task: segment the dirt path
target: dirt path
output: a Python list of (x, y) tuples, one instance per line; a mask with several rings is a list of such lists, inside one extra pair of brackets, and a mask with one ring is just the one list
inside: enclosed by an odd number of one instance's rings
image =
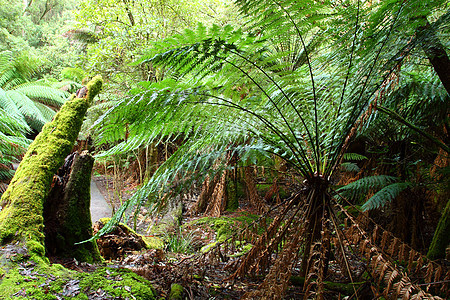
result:
[(109, 217), (111, 217), (112, 210), (110, 206), (105, 199), (98, 188), (97, 185), (94, 180), (91, 180), (91, 207), (90, 205), (91, 217), (92, 223), (93, 223), (102, 218)]

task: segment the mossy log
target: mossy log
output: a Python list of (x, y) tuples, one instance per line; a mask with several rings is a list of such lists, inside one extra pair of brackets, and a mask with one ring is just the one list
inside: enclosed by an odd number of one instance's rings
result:
[(78, 136), (85, 114), (93, 99), (100, 91), (102, 84), (101, 76), (96, 76), (86, 86), (79, 91), (78, 96), (72, 96), (70, 100), (66, 102), (51, 122), (47, 123), (28, 149), (11, 182), (1, 199), (0, 226), (0, 245), (18, 242), (18, 246), (25, 246), (28, 252), (35, 260), (44, 259), (45, 252), (44, 243), (44, 233), (43, 210), (44, 202), (49, 193), (54, 174), (63, 163), (65, 158), (71, 151)]
[(80, 154), (76, 153), (70, 154), (66, 159), (64, 164), (58, 171), (55, 182), (49, 195), (44, 204), (45, 244), (48, 256), (75, 258), (79, 261), (88, 262), (90, 263), (102, 260), (95, 241), (86, 242), (81, 244), (76, 244), (89, 239), (92, 237), (92, 225), (90, 213), (90, 187), (91, 175), (94, 162), (94, 158), (86, 151)]

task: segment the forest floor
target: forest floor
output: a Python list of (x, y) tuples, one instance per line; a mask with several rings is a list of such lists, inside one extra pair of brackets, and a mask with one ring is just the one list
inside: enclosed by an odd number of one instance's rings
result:
[[(136, 233), (148, 238), (164, 241), (158, 249), (144, 249), (115, 245), (121, 251), (106, 258), (106, 263), (111, 267), (130, 269), (147, 279), (151, 281), (159, 297), (169, 298), (170, 291), (174, 284), (180, 284), (184, 289), (184, 299), (240, 299), (246, 292), (257, 289), (263, 278), (259, 277), (228, 280), (240, 257), (250, 250), (252, 244), (237, 237), (232, 243), (239, 245), (225, 255), (231, 259), (224, 261), (218, 260), (208, 254), (207, 250), (214, 247), (216, 243), (244, 230), (244, 228), (260, 217), (255, 211), (244, 205), (233, 211), (226, 211), (221, 217), (215, 218), (200, 216), (193, 216), (189, 214), (189, 209), (196, 200), (195, 195), (183, 198), (183, 212), (178, 226), (168, 228), (166, 233), (152, 234), (152, 228), (161, 220), (161, 215), (151, 215), (146, 207), (140, 208), (135, 225), (131, 218), (127, 225), (132, 228), (136, 225)], [(119, 198), (114, 191), (113, 181), (103, 176), (96, 176), (94, 180), (103, 196), (111, 207), (118, 208), (121, 203), (129, 198), (137, 188), (134, 184), (125, 183)], [(302, 279), (293, 276), (285, 299), (298, 299), (303, 297), (302, 284)], [(100, 240), (98, 245), (116, 243), (118, 239), (123, 239), (124, 245), (139, 244), (130, 240), (137, 240), (128, 236), (123, 236), (123, 231), (117, 231), (106, 237), (110, 241)], [(331, 264), (329, 281), (340, 282), (342, 276)], [(328, 299), (335, 299), (339, 298), (339, 292), (330, 291)], [(301, 266), (296, 266), (292, 275), (297, 275)], [(93, 265), (86, 265), (86, 271), (92, 272)], [(268, 218), (272, 218), (277, 214), (275, 209)], [(355, 268), (361, 267), (355, 263)]]
[[(151, 229), (162, 216), (150, 215), (147, 208), (143, 207), (137, 217), (136, 233), (146, 237), (160, 239), (166, 242), (156, 249), (140, 249), (131, 247), (106, 259), (107, 266), (130, 269), (151, 281), (159, 296), (168, 298), (173, 284), (179, 284), (184, 287), (184, 299), (240, 299), (245, 292), (257, 287), (258, 280), (242, 280), (233, 283), (225, 280), (231, 273), (224, 270), (226, 263), (220, 263), (212, 268), (206, 268), (206, 264), (202, 264), (202, 255), (206, 257), (205, 250), (220, 238), (228, 237), (241, 227), (257, 218), (252, 210), (244, 207), (233, 212), (227, 212), (218, 219), (198, 216), (190, 216), (187, 212), (196, 199), (194, 198), (183, 198), (183, 212), (179, 226), (172, 227), (166, 232), (155, 236), (151, 233)], [(132, 195), (137, 188), (132, 184), (125, 185), (119, 198), (114, 191), (113, 179), (98, 175), (93, 177), (92, 202), (91, 206), (93, 221), (111, 215), (111, 208), (117, 208)], [(93, 265), (86, 264), (77, 267), (89, 272), (97, 267)], [(130, 237), (122, 237), (126, 244), (130, 245)], [(114, 239), (117, 243), (117, 236), (108, 235), (107, 239)], [(134, 225), (131, 219), (127, 225), (132, 229)], [(102, 203), (108, 207), (100, 207), (93, 203)], [(75, 268), (69, 261), (66, 266)], [(101, 202), (98, 198), (104, 198), (106, 202)], [(120, 233), (114, 232), (112, 233), (120, 236)], [(99, 244), (106, 243), (100, 240)], [(291, 296), (295, 295), (292, 290)]]
[[(254, 240), (245, 236), (249, 228), (259, 235), (280, 211), (275, 208), (265, 218), (264, 224), (261, 228), (260, 217), (256, 211), (247, 206), (244, 200), (235, 211), (226, 211), (219, 217), (197, 216), (189, 214), (189, 209), (196, 200), (196, 193), (175, 201), (183, 203), (183, 209), (179, 211), (180, 215), (179, 222), (174, 222), (173, 226), (164, 227), (163, 232), (155, 232), (154, 228), (163, 222), (163, 215), (151, 213), (149, 208), (141, 206), (136, 219), (130, 217), (127, 226), (120, 226), (114, 231), (96, 241), (105, 260), (102, 264), (79, 263), (75, 260), (51, 261), (63, 264), (67, 268), (89, 275), (102, 270), (106, 266), (110, 270), (130, 270), (150, 281), (158, 299), (240, 299), (248, 292), (258, 290), (264, 278), (260, 276), (237, 278), (231, 277), (241, 259), (254, 246)], [(354, 275), (354, 284), (350, 284), (348, 279), (340, 267), (336, 257), (331, 257), (325, 280), (325, 299), (352, 299), (354, 291), (358, 290), (359, 299), (377, 299), (376, 291), (371, 288), (372, 280), (367, 274), (367, 265), (356, 255), (348, 254), (348, 264)], [(120, 191), (115, 193), (116, 187), (111, 177), (96, 175), (93, 179), (93, 201), (102, 200), (101, 205), (92, 211), (93, 219), (107, 217), (134, 193), (137, 187), (133, 181), (121, 182)], [(300, 277), (301, 259), (294, 266), (284, 299), (304, 299), (303, 285), (305, 280)], [(69, 286), (64, 290), (67, 297), (75, 297), (80, 290), (78, 285)], [(104, 297), (106, 291), (99, 289), (88, 295), (88, 299), (110, 299)], [(181, 298), (170, 297), (177, 289), (183, 293)], [(103, 226), (101, 222), (94, 222), (94, 232)], [(215, 247), (225, 241), (224, 247)], [(130, 228), (135, 228), (135, 234)], [(97, 212), (101, 213), (94, 217)]]

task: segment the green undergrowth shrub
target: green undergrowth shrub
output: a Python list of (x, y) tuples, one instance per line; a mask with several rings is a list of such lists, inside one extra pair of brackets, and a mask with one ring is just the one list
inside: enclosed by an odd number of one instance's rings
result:
[[(191, 228), (197, 226), (213, 229), (216, 235), (214, 241), (202, 247), (200, 251), (204, 253), (207, 252), (218, 244), (224, 242), (234, 234), (236, 234), (240, 232), (259, 218), (259, 216), (245, 212), (239, 212), (229, 216), (213, 217), (204, 217), (184, 224), (183, 226)], [(232, 256), (241, 256), (248, 252), (253, 245), (249, 241), (245, 240), (241, 241), (237, 240), (233, 242), (239, 251)], [(262, 234), (265, 228), (257, 227), (258, 234)], [(269, 224), (271, 220), (267, 220), (266, 223)]]
[(169, 232), (164, 235), (163, 239), (165, 242), (165, 251), (170, 252), (183, 253), (187, 254), (192, 253), (194, 249), (193, 245), (194, 235), (192, 232), (186, 232), (182, 231), (180, 227), (174, 232)]

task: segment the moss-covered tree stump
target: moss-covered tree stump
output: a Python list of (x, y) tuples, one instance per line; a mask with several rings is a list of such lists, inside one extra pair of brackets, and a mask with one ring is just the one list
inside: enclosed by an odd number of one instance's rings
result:
[(53, 256), (75, 258), (80, 261), (88, 262), (90, 263), (102, 260), (95, 241), (91, 241), (80, 244), (77, 243), (90, 239), (92, 236), (92, 225), (90, 213), (90, 187), (91, 175), (94, 162), (94, 159), (87, 151), (80, 154), (75, 152), (71, 154), (67, 157), (63, 166), (58, 170), (58, 174), (55, 178), (53, 187), (44, 205), (45, 244), (48, 255)]
[(14, 244), (18, 247), (25, 247), (28, 254), (36, 260), (45, 260), (43, 208), (51, 187), (53, 176), (63, 163), (65, 158), (71, 151), (78, 136), (85, 114), (93, 99), (100, 91), (102, 84), (102, 77), (98, 76), (93, 79), (64, 105), (51, 121), (44, 126), (41, 132), (30, 146), (7, 189), (1, 198), (0, 227), (0, 244)]

